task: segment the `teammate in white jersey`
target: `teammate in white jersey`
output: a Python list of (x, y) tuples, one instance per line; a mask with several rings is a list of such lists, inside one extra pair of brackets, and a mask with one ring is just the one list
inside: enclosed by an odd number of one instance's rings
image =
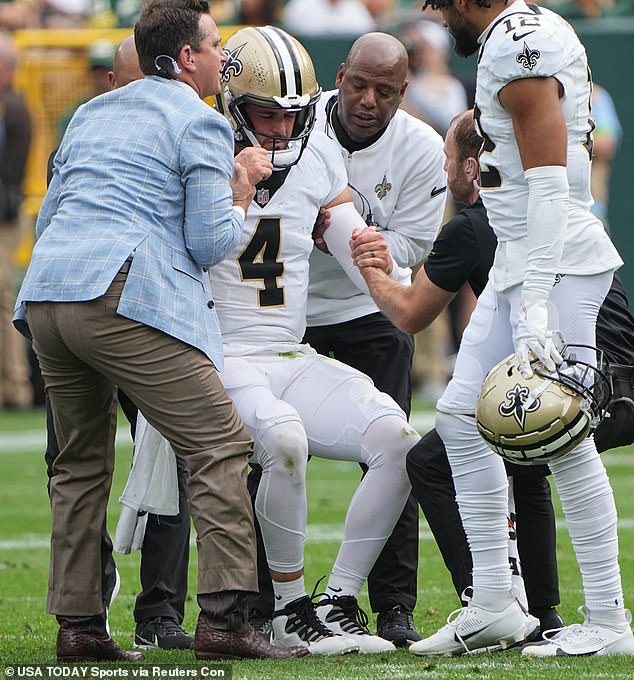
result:
[[(364, 35), (354, 42), (336, 77), (337, 89), (324, 94), (318, 103), (316, 129), (324, 131), (335, 142), (344, 161), (355, 207), (367, 224), (375, 224), (389, 244), (391, 254), (404, 271), (402, 281), (411, 282), (410, 267), (420, 262), (427, 256), (443, 215), (446, 195), (446, 179), (443, 167), (442, 139), (430, 126), (399, 109), (407, 85), (408, 57), (405, 47), (398, 39), (385, 33), (373, 32)], [(322, 354), (331, 356), (365, 373), (380, 390), (390, 395), (409, 416), (411, 396), (411, 367), (414, 344), (411, 336), (398, 329), (383, 315), (370, 297), (351, 282), (335, 258), (315, 249), (311, 256), (306, 341)], [(417, 598), (418, 536), (418, 506), (412, 495), (368, 579), (368, 591), (371, 608), (377, 613), (377, 633), (400, 647), (421, 639), (414, 626), (412, 614)]]
[[(348, 90), (363, 88), (380, 64), (369, 63), (372, 54), (377, 62), (388, 54), (407, 73), (407, 54), (404, 47), (395, 37), (373, 32), (359, 38), (351, 50), (348, 62), (340, 67), (337, 78), (339, 89), (325, 92), (317, 105), (316, 130), (321, 130), (336, 142), (339, 154), (344, 162), (355, 206), (366, 223), (376, 225), (388, 242), (391, 255), (401, 267), (408, 268), (422, 262), (428, 254), (440, 226), (445, 206), (446, 188), (446, 175), (444, 171), (443, 140), (430, 126), (398, 108), (407, 80), (400, 89), (391, 77), (379, 73), (372, 85), (375, 92), (366, 94), (366, 100), (390, 99), (390, 109), (380, 121), (380, 104), (371, 105), (370, 101), (353, 102)], [(344, 322), (377, 312), (378, 308), (367, 292), (358, 289), (350, 280), (336, 260), (319, 250), (312, 252), (308, 313), (308, 326), (319, 326)], [(350, 136), (352, 122), (351, 118), (359, 121), (355, 137)]]
[[(237, 149), (259, 144), (270, 152), (275, 171), (271, 180), (259, 185), (242, 239), (228, 258), (210, 271), (214, 299), (220, 322), (226, 358), (222, 381), (255, 441), (254, 459), (263, 469), (255, 504), (273, 580), (276, 610), (273, 619), (273, 641), (278, 645), (305, 644), (313, 653), (332, 654), (358, 649), (365, 652), (392, 651), (395, 646), (359, 627), (360, 614), (356, 597), (401, 512), (410, 491), (405, 468), (405, 454), (419, 439), (395, 401), (375, 388), (369, 378), (350, 367), (319, 355), (301, 340), (304, 332), (313, 224), (322, 205), (328, 207), (332, 216), (325, 238), (331, 251), (360, 286), (366, 287), (358, 270), (352, 266), (348, 240), (353, 229), (366, 227), (352, 204), (344, 166), (336, 146), (323, 133), (310, 131), (314, 121), (314, 107), (320, 93), (308, 54), (294, 38), (277, 28), (243, 28), (225, 43), (228, 59), (219, 107), (234, 126)], [(303, 576), (303, 550), (306, 520), (305, 476), (308, 453), (321, 457), (362, 462), (369, 468), (348, 509), (343, 542), (328, 582), (328, 596), (315, 604), (306, 593)]]
[[(571, 27), (559, 15), (520, 0), (428, 0), (425, 4), (441, 10), (444, 22), (455, 39), (457, 52), (466, 56), (479, 50), (475, 117), (483, 137), (481, 195), (499, 243), (489, 284), (482, 293), (462, 340), (453, 378), (437, 405), (436, 428), (446, 447), (454, 476), (457, 499), (473, 558), (473, 599), (444, 628), (409, 649), (418, 654), (449, 654), (499, 644), (504, 646), (524, 640), (531, 626), (511, 593), (511, 574), (508, 566), (506, 525), (507, 485), (502, 460), (493, 453), (478, 435), (474, 417), (476, 400), (483, 380), (491, 368), (513, 351), (521, 374), (531, 376), (533, 355), (550, 371), (561, 361), (552, 332), (560, 330), (566, 342), (594, 346), (596, 316), (621, 260), (599, 222), (591, 213), (589, 189), (592, 123), (589, 110), (591, 84), (585, 51)], [(582, 576), (585, 598), (584, 623), (563, 628), (548, 641), (524, 649), (523, 653), (538, 656), (608, 654), (634, 654), (630, 612), (625, 610), (617, 556), (616, 511), (611, 487), (592, 438), (587, 438), (571, 452), (550, 463)], [(578, 350), (578, 359), (596, 362), (594, 352)]]

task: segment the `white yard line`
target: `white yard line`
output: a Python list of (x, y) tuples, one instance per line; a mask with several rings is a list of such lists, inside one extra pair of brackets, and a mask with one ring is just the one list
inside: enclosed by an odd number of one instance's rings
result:
[[(43, 454), (46, 444), (46, 434), (44, 429), (33, 429), (20, 432), (0, 433), (0, 455), (25, 454), (39, 451)], [(10, 540), (0, 540), (0, 550), (25, 550), (48, 549), (49, 545), (49, 535), (27, 534)], [(318, 524), (307, 526), (307, 543), (318, 544), (341, 541), (343, 534), (342, 526), (334, 524)], [(605, 455), (603, 459), (607, 467), (628, 466), (634, 466), (634, 455), (630, 453), (610, 453)], [(412, 425), (422, 433), (427, 431), (433, 426), (434, 414), (430, 412), (414, 414), (411, 419)], [(132, 445), (128, 427), (120, 427), (117, 432), (116, 442), (118, 446), (127, 446)], [(634, 530), (634, 518), (622, 518), (618, 522), (619, 530), (624, 531)], [(432, 534), (426, 529), (420, 531), (420, 540), (433, 540)], [(557, 526), (561, 529), (565, 528), (563, 521), (558, 521)]]
[[(314, 524), (307, 527), (307, 534), (306, 543), (316, 545), (328, 543), (340, 543), (343, 537), (343, 526), (336, 524)], [(50, 536), (42, 534), (25, 534), (14, 539), (0, 540), (0, 551), (7, 550), (32, 550), (49, 549)], [(618, 531), (634, 531), (634, 518), (623, 517), (618, 520)], [(430, 530), (422, 529), (419, 533), (420, 540), (427, 541), (434, 540)], [(562, 531), (566, 528), (563, 520), (557, 520), (557, 529)], [(192, 531), (190, 545), (195, 546), (195, 539)]]
[[(0, 433), (0, 455), (7, 454), (17, 454), (30, 453), (39, 451), (43, 454), (46, 447), (46, 431), (43, 429), (32, 429), (19, 432), (6, 432)], [(131, 445), (132, 442), (129, 430), (123, 426), (117, 429), (116, 441), (116, 445), (119, 446)]]
[[(27, 453), (38, 451), (44, 452), (46, 445), (46, 431), (42, 428), (15, 432), (6, 432), (0, 433), (0, 455)], [(417, 431), (424, 434), (434, 427), (434, 412), (418, 412), (411, 415), (410, 422)], [(603, 459), (606, 465), (623, 466), (634, 465), (634, 455), (630, 453), (617, 453), (606, 454)], [(122, 426), (117, 429), (116, 446), (130, 446), (132, 442), (129, 431), (128, 426)]]
[[(46, 445), (46, 431), (43, 429), (32, 429), (18, 432), (8, 432), (0, 433), (0, 455), (5, 454), (14, 454), (34, 452), (40, 450), (44, 452)], [(410, 421), (412, 426), (422, 433), (429, 431), (434, 426), (434, 414), (430, 412), (412, 414)], [(122, 446), (131, 445), (132, 441), (127, 426), (122, 426), (117, 429), (116, 446)]]

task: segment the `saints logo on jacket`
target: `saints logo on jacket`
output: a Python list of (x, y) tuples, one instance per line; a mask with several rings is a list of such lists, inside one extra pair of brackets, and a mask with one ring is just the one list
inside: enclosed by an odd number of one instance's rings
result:
[(392, 184), (388, 182), (386, 173), (384, 174), (382, 182), (375, 185), (374, 191), (379, 199), (380, 200), (384, 199), (389, 191), (392, 189)]

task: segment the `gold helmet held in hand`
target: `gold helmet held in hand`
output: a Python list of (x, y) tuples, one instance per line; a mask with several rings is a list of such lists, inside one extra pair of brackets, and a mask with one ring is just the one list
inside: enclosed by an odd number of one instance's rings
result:
[[(476, 406), (476, 420), (478, 430), (490, 448), (509, 462), (531, 465), (547, 463), (564, 455), (573, 449), (596, 428), (604, 415), (611, 393), (611, 380), (604, 370), (602, 353), (594, 348), (580, 345), (566, 345), (563, 350), (563, 362), (554, 373), (547, 373), (536, 359), (531, 364), (535, 374), (529, 378), (524, 378), (517, 368), (515, 354), (510, 355), (491, 370), (484, 382)], [(590, 351), (596, 355), (598, 368), (592, 364), (578, 360), (571, 350), (586, 354)]]

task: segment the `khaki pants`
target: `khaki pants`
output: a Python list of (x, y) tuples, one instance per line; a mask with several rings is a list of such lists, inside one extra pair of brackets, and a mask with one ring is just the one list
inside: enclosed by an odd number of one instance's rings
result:
[(253, 518), (246, 486), (247, 456), (252, 452), (252, 441), (225, 392), (211, 361), (200, 351), (157, 330), (115, 314), (126, 273), (119, 273), (104, 297), (85, 303), (28, 303), (27, 316), (53, 412), (60, 453), (54, 463), (51, 484), (52, 526), (48, 605), (49, 613), (71, 616), (92, 615), (102, 612), (101, 562), (100, 555), (101, 530), (112, 479), (116, 425), (115, 384), (122, 388), (144, 414), (147, 420), (169, 440), (178, 456), (187, 460), (191, 471), (188, 492), (191, 513), (198, 536), (198, 593), (209, 593), (227, 590), (257, 591)]
[(14, 327), (12, 321), (16, 290), (15, 267), (13, 263), (13, 256), (19, 245), (22, 231), (21, 222), (17, 220), (12, 222), (0, 222), (0, 405), (5, 404), (20, 407), (31, 407), (33, 396), (27, 357), (27, 346), (25, 340)]

